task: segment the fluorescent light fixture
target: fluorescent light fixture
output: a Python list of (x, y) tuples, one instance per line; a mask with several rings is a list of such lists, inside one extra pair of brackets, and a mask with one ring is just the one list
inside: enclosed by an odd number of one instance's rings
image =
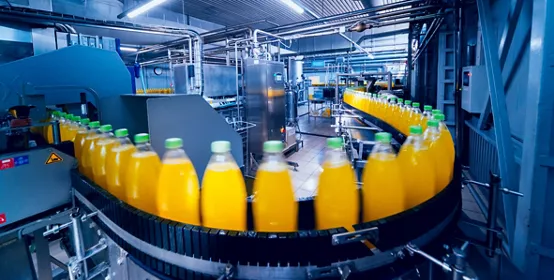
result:
[(281, 0), (281, 2), (282, 2), (288, 6), (288, 7), (292, 9), (296, 12), (300, 14), (302, 14), (304, 13), (304, 9), (297, 4), (291, 0)]
[(133, 18), (163, 3), (168, 0), (153, 0), (143, 5), (136, 8), (127, 13), (127, 17), (132, 18)]
[(127, 47), (121, 46), (120, 49), (121, 51), (130, 52), (137, 52), (138, 50), (137, 48)]

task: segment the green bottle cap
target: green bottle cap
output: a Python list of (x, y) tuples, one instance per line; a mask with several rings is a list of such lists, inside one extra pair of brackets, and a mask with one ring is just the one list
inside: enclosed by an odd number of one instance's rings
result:
[(100, 131), (106, 133), (112, 131), (112, 126), (109, 124), (105, 124), (107, 125), (103, 125), (100, 127)]
[(398, 98), (397, 100), (399, 104), (403, 104), (404, 100), (402, 98)]
[(375, 140), (378, 142), (387, 144), (391, 142), (392, 137), (390, 133), (382, 132), (375, 134)]
[(435, 120), (428, 120), (427, 124), (429, 128), (430, 127), (438, 127), (439, 125), (439, 121)]
[(90, 119), (88, 118), (84, 118), (80, 120), (80, 123), (84, 125), (88, 125), (90, 123)]
[(430, 105), (425, 105), (424, 108), (425, 111), (431, 111), (432, 110), (432, 106)]
[(119, 138), (123, 137), (127, 137), (128, 135), (128, 130), (126, 128), (123, 128), (115, 130), (114, 135), (115, 133), (115, 136)]
[(222, 153), (229, 152), (231, 149), (231, 143), (228, 141), (215, 141), (211, 143), (211, 149), (212, 153)]
[(410, 100), (406, 100), (404, 101), (405, 105), (411, 105), (412, 103), (412, 101)]
[(74, 121), (79, 122), (81, 121), (81, 117), (79, 116), (74, 116), (73, 119)]
[(422, 133), (422, 127), (418, 125), (413, 125), (415, 126), (410, 126), (410, 134), (421, 135)]
[(165, 147), (168, 149), (177, 149), (182, 147), (183, 146), (183, 142), (181, 138), (169, 138), (165, 140)]
[(90, 122), (89, 125), (90, 128), (99, 128), (100, 126), (100, 125), (99, 121), (92, 121), (94, 122)]
[(435, 116), (434, 114), (434, 118), (435, 120), (444, 121), (445, 119), (445, 115), (443, 114), (436, 114)]
[(413, 102), (412, 104), (414, 108), (417, 107), (419, 108), (420, 107), (420, 103), (416, 102)]
[(443, 113), (440, 111), (442, 110), (437, 109), (433, 109), (435, 110), (432, 110), (432, 114), (434, 115)]
[(338, 149), (342, 148), (343, 144), (343, 139), (340, 137), (335, 137), (331, 138), (328, 138), (327, 141), (327, 147), (333, 149)]
[(280, 153), (282, 152), (284, 148), (284, 144), (280, 141), (265, 141), (263, 145), (263, 151), (267, 153)]
[(150, 138), (148, 133), (139, 133), (134, 136), (134, 142), (137, 144), (148, 143)]

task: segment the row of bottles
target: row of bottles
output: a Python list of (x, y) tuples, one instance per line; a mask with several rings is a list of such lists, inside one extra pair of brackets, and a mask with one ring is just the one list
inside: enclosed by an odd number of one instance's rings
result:
[[(385, 181), (376, 183), (383, 184), (393, 181), (395, 186), (402, 186), (395, 189), (403, 189), (407, 209), (415, 206), (428, 199), (444, 188), (452, 179), (455, 156), (452, 138), (449, 131), (444, 123), (444, 115), (438, 110), (432, 110), (431, 106), (425, 105), (423, 114), (419, 109), (420, 104), (416, 102), (412, 103), (408, 100), (404, 101), (393, 96), (380, 96), (351, 91), (347, 91), (344, 97), (344, 101), (356, 108), (383, 120), (409, 136), (405, 141), (397, 157), (391, 149), (387, 160), (381, 160), (378, 167), (372, 165), (373, 153), (371, 155), (365, 170), (371, 173), (368, 177), (380, 178)], [(377, 145), (374, 150), (380, 147), (379, 143), (383, 142), (382, 136), (378, 134), (376, 138)], [(382, 172), (377, 173), (377, 169), (383, 169)], [(398, 173), (397, 169), (402, 170), (402, 174)]]
[[(170, 94), (174, 93), (174, 89), (172, 88), (154, 88), (150, 89), (146, 89), (146, 93), (149, 94)], [(142, 89), (138, 89), (137, 87), (136, 92), (138, 94), (144, 94), (144, 90)]]

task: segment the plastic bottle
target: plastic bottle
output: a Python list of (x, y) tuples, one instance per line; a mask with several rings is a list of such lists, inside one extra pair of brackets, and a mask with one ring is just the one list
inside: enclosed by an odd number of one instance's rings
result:
[(441, 110), (437, 109), (433, 109), (435, 110), (432, 110), (432, 118), (430, 119), (434, 119), (434, 116), (438, 114), (442, 114)]
[(441, 137), (440, 141), (444, 143), (445, 144), (441, 144), (446, 147), (446, 153), (449, 155), (450, 159), (451, 175), (451, 179), (452, 179), (455, 157), (455, 149), (453, 139), (451, 134), (448, 128), (444, 122), (445, 118), (445, 114), (436, 114), (438, 115), (434, 116), (435, 120), (441, 121), (440, 122), (439, 126), (441, 133)]
[(126, 202), (137, 208), (152, 214), (157, 214), (156, 197), (157, 192), (156, 188), (161, 164), (158, 156), (149, 143), (150, 139), (149, 134), (145, 133), (141, 133), (134, 136), (134, 141), (136, 145), (136, 151), (131, 154), (126, 176)]
[(435, 120), (428, 120), (428, 127), (424, 133), (424, 140), (429, 148), (429, 152), (434, 161), (434, 164), (436, 175), (435, 185), (437, 194), (440, 191), (449, 184), (451, 174), (450, 159), (449, 155), (445, 152), (448, 148), (444, 146), (446, 144), (440, 141), (441, 133), (439, 127), (439, 121)]
[(82, 149), (86, 135), (88, 134), (88, 125), (91, 121), (87, 118), (85, 118), (80, 120), (78, 129), (77, 129), (74, 141), (74, 151), (75, 157), (78, 161), (80, 166), (81, 157)]
[(263, 144), (264, 155), (263, 159), (257, 171), (253, 189), (254, 197), (253, 204), (254, 226), (256, 231), (265, 232), (292, 232), (297, 230), (298, 203), (295, 198), (293, 186), (288, 166), (282, 154), (285, 145), (280, 141), (268, 141)]
[(405, 105), (402, 110), (399, 117), (399, 122), (398, 126), (400, 131), (405, 134), (408, 134), (409, 120), (409, 116), (412, 109), (412, 101), (408, 100), (405, 100), (404, 103)]
[(183, 149), (183, 141), (179, 138), (170, 138), (165, 141), (166, 152), (163, 157), (160, 173), (157, 186), (157, 207), (158, 215), (162, 217), (187, 224), (200, 225), (200, 192), (198, 178), (195, 168)]
[(421, 126), (410, 126), (410, 134), (403, 144), (398, 156), (398, 160), (403, 172), (404, 183), (406, 190), (406, 200), (408, 209), (414, 207), (426, 201), (435, 195), (436, 191), (435, 182), (435, 178), (434, 161), (429, 151), (429, 148), (423, 140), (422, 130)]
[(394, 117), (397, 105), (397, 99), (394, 97), (392, 97), (386, 105), (384, 117), (384, 121), (390, 124), (393, 124), (394, 122)]
[(59, 126), (60, 138), (62, 142), (67, 141), (69, 137), (68, 132), (68, 124), (69, 126), (68, 114), (63, 112), (62, 111), (59, 115)]
[(352, 225), (358, 224), (359, 209), (359, 196), (357, 187), (355, 174), (346, 155), (342, 150), (343, 142), (342, 138), (327, 138), (327, 149), (322, 166), (323, 170), (319, 178), (318, 184), (317, 195), (314, 202), (316, 217), (316, 229), (321, 230), (340, 227), (344, 227), (348, 230), (353, 230)]
[(113, 195), (122, 200), (126, 201), (126, 181), (127, 167), (128, 167), (131, 154), (135, 151), (135, 147), (128, 137), (128, 130), (124, 128), (115, 131), (115, 135), (117, 143), (113, 145), (106, 157), (106, 172), (107, 190)]
[(100, 139), (96, 141), (94, 150), (92, 155), (93, 171), (93, 178), (94, 182), (103, 188), (107, 188), (106, 168), (107, 162), (107, 156), (112, 147), (117, 143), (117, 141), (112, 132), (112, 126), (108, 124), (100, 127), (102, 134)]
[(80, 125), (81, 116), (76, 116), (70, 115), (70, 121), (71, 121), (68, 127), (68, 140), (72, 142), (74, 142), (78, 129), (79, 131)]
[[(49, 144), (53, 144), (53, 130), (52, 125), (47, 125), (45, 131), (45, 138)], [(59, 112), (57, 111), (52, 111), (49, 120), (51, 122), (56, 120), (60, 121)], [(61, 126), (61, 123), (60, 124)]]
[(409, 123), (407, 128), (408, 132), (410, 131), (410, 127), (414, 125), (420, 125), (421, 117), (422, 117), (422, 113), (420, 109), (420, 103), (416, 102), (413, 102), (412, 105), (412, 109), (409, 116)]
[(424, 132), (426, 130), (427, 126), (427, 122), (432, 119), (432, 106), (428, 105), (425, 105), (424, 107), (424, 111), (422, 115), (421, 121), (419, 125), (422, 126)]
[(363, 221), (365, 222), (380, 219), (400, 212), (406, 210), (405, 199), (405, 189), (397, 159), (391, 144), (391, 134), (387, 133), (377, 133), (375, 136), (376, 143), (368, 159), (363, 171), (363, 186), (362, 190), (363, 204)]
[(95, 142), (100, 138), (101, 133), (99, 130), (100, 125), (99, 121), (89, 122), (89, 129), (88, 133), (85, 137), (81, 151), (81, 162), (80, 169), (81, 173), (90, 179), (94, 178), (93, 177), (92, 164), (92, 152), (94, 149)]
[(212, 156), (207, 166), (202, 180), (201, 197), (201, 209), (203, 226), (214, 228), (241, 231), (245, 231), (247, 228), (246, 220), (247, 196), (244, 179), (238, 166), (230, 153), (231, 145), (229, 141), (214, 141), (211, 145)]

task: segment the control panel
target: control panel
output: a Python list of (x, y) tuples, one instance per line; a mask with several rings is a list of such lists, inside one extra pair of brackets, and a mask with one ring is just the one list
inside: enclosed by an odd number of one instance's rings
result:
[(489, 90), (486, 69), (485, 65), (479, 65), (477, 66), (473, 66), (463, 67), (462, 72), (462, 109), (470, 113), (481, 113), (485, 105), (486, 105), (487, 99), (490, 93)]

